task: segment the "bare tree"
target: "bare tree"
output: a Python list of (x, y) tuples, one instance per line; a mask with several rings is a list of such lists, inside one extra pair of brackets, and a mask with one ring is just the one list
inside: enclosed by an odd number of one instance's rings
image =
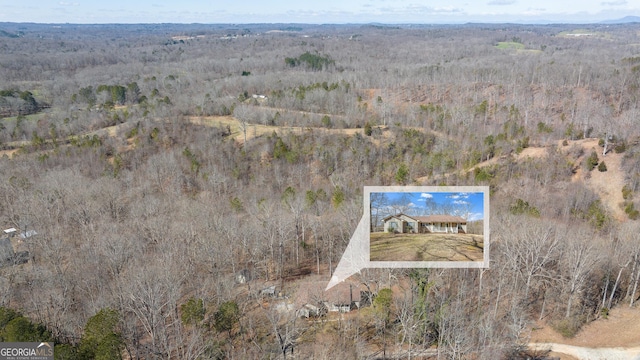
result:
[(166, 267), (168, 258), (162, 263), (151, 267), (147, 266), (143, 271), (138, 271), (134, 274), (130, 274), (126, 279), (127, 283), (122, 286), (126, 303), (126, 310), (132, 313), (145, 331), (151, 341), (149, 350), (153, 358), (171, 358), (176, 348), (172, 334), (176, 327), (180, 326), (180, 322), (176, 312), (178, 299), (181, 292), (181, 285), (184, 280), (183, 276), (178, 272), (172, 271)]
[(533, 218), (528, 218), (523, 221), (514, 219), (507, 220), (510, 225), (504, 225), (508, 228), (515, 226), (522, 230), (505, 237), (500, 244), (499, 249), (503, 258), (507, 260), (511, 270), (518, 274), (518, 278), (523, 281), (524, 290), (523, 297), (526, 301), (528, 297), (531, 287), (536, 279), (544, 279), (551, 280), (556, 278), (550, 265), (558, 260), (562, 245), (565, 241), (563, 230), (551, 226), (545, 221), (538, 220)]
[(599, 260), (594, 242), (585, 242), (584, 239), (590, 238), (586, 230), (577, 230), (568, 238), (566, 247), (562, 260), (564, 272), (563, 277), (564, 288), (563, 289), (566, 295), (566, 307), (565, 318), (569, 318), (572, 313), (572, 307), (577, 298), (585, 289), (587, 281), (595, 263)]
[(279, 303), (283, 307), (279, 308), (274, 304), (268, 309), (266, 315), (270, 323), (272, 333), (275, 339), (274, 339), (282, 355), (282, 359), (286, 360), (288, 351), (294, 354), (297, 340), (304, 330), (304, 329), (294, 311), (286, 308), (286, 304)]
[(246, 145), (247, 138), (247, 134), (251, 113), (251, 106), (244, 104), (238, 104), (234, 109), (233, 113), (234, 117), (238, 120), (240, 129), (242, 131), (244, 138), (244, 142)]
[(373, 232), (378, 225), (379, 227), (380, 220), (380, 216), (385, 213), (383, 209), (387, 206), (387, 199), (384, 193), (372, 192), (370, 195), (370, 227), (371, 227), (370, 231)]

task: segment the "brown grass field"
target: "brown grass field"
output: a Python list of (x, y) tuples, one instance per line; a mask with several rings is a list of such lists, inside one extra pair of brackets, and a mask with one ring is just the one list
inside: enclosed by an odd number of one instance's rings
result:
[(403, 234), (381, 233), (370, 233), (370, 261), (483, 261), (483, 236), (472, 234)]

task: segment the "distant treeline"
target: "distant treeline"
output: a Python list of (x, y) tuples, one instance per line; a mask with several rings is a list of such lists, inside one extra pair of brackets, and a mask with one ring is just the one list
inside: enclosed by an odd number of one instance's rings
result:
[(313, 70), (321, 70), (327, 67), (335, 62), (327, 56), (322, 56), (313, 54), (306, 52), (297, 58), (285, 58), (285, 63), (291, 67), (298, 66), (302, 64)]
[(30, 91), (22, 91), (14, 89), (9, 89), (7, 90), (0, 90), (0, 117), (8, 117), (22, 115), (27, 115), (39, 112), (41, 109), (49, 107), (43, 102), (38, 102)]

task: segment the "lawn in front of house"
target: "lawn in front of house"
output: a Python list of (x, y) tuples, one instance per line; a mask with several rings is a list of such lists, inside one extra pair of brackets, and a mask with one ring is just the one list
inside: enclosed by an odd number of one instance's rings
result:
[(377, 232), (370, 234), (370, 261), (483, 261), (483, 236), (474, 234), (398, 234)]

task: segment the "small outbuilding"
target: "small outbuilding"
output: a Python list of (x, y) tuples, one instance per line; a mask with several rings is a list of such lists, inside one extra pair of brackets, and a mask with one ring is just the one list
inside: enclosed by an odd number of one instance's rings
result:
[(25, 239), (29, 238), (38, 234), (35, 230), (28, 230), (28, 231), (20, 233), (19, 236), (21, 239)]
[(17, 230), (14, 228), (11, 228), (3, 230), (4, 234), (10, 237), (12, 237), (16, 234)]
[(276, 287), (277, 286), (273, 285), (271, 286), (270, 286), (261, 290), (259, 294), (262, 296), (276, 297)]

